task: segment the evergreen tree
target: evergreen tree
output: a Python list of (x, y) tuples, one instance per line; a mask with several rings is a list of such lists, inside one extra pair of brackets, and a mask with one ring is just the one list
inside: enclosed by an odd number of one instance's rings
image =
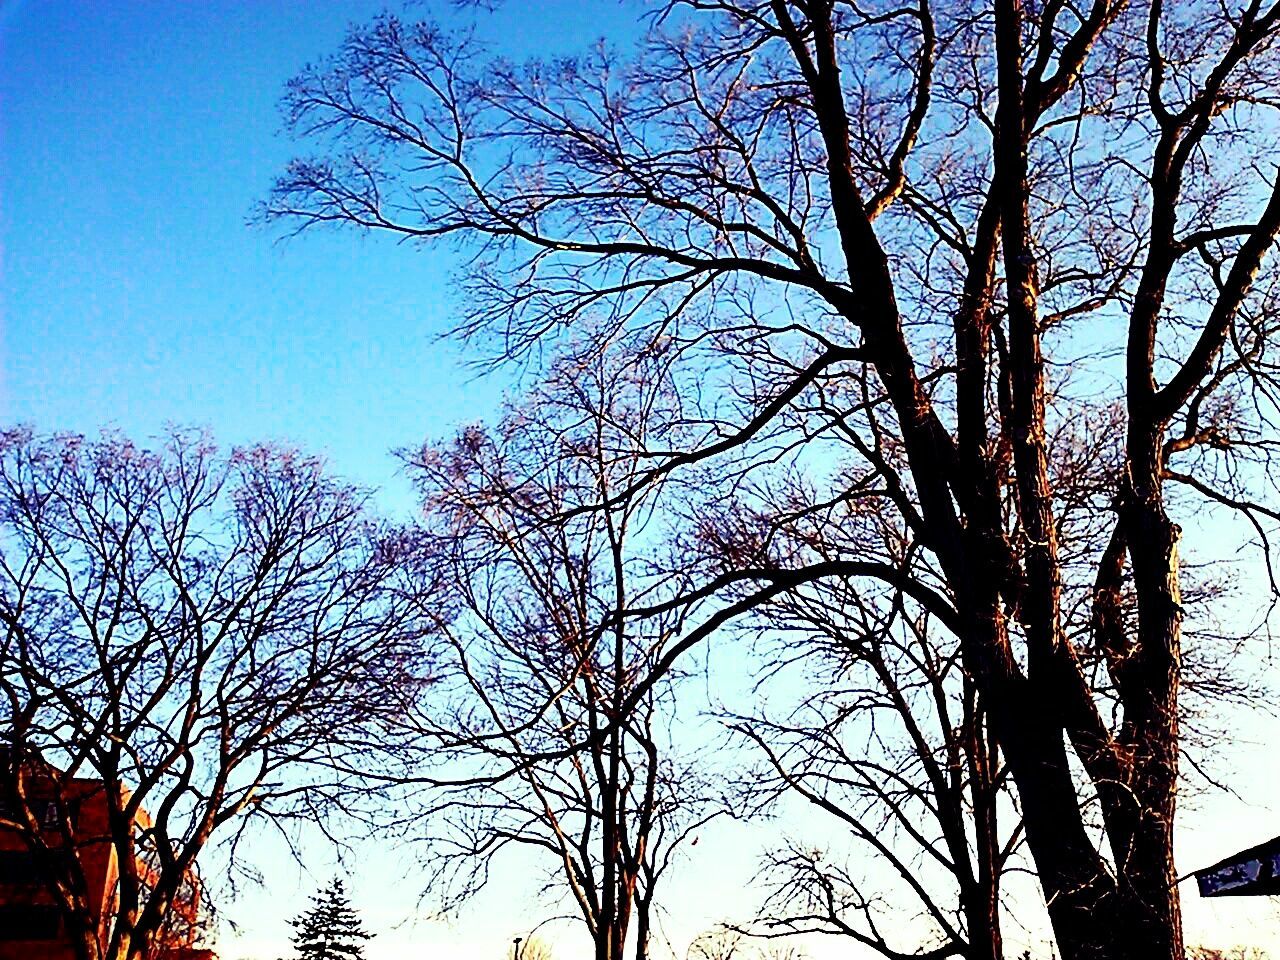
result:
[(364, 956), (363, 942), (375, 936), (364, 930), (361, 920), (351, 906), (341, 879), (336, 877), (326, 888), (312, 898), (312, 907), (291, 921), (294, 931), (292, 941), (297, 960), (361, 960)]

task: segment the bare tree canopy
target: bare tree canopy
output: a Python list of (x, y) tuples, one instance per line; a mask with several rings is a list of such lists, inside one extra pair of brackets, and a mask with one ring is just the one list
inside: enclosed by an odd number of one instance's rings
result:
[(556, 954), (545, 941), (535, 935), (529, 937), (513, 938), (513, 944), (507, 954), (507, 960), (554, 960)]
[(690, 944), (686, 953), (686, 960), (807, 960), (807, 955), (802, 949), (790, 946), (770, 944), (762, 945), (753, 942), (739, 932), (726, 928), (717, 928), (701, 932)]
[[(420, 622), (408, 606), (395, 541), (368, 518), (361, 493), (326, 477), (317, 461), (283, 449), (260, 447), (221, 453), (199, 434), (176, 433), (152, 451), (110, 433), (95, 440), (9, 431), (0, 438), (0, 681), (10, 823), (53, 868), (47, 880), (75, 933), (82, 960), (136, 960), (147, 956), (187, 891), (199, 856), (213, 839), (236, 844), (256, 822), (287, 830), (291, 822), (322, 822), (325, 810), (359, 813), (360, 782), (373, 750), (400, 737), (399, 723), (424, 686)], [(84, 851), (110, 850), (119, 878), (105, 939), (91, 925)], [(86, 783), (106, 800), (106, 823), (99, 835), (75, 821)], [(54, 824), (39, 822), (36, 811), (46, 800), (55, 804)]]
[[(388, 16), (353, 31), (337, 56), (299, 74), (284, 100), (288, 125), (322, 154), (291, 163), (266, 204), (265, 215), (296, 228), (336, 222), (424, 241), (445, 236), (470, 245), (459, 332), (493, 345), (498, 359), (524, 358), (565, 331), (636, 337), (667, 358), (681, 389), (702, 412), (677, 443), (649, 442), (647, 467), (618, 501), (661, 479), (705, 468), (747, 494), (763, 473), (791, 470), (810, 478), (816, 496), (795, 506), (803, 518), (839, 517), (845, 538), (821, 555), (777, 542), (789, 504), (750, 501), (705, 533), (720, 537), (722, 565), (686, 595), (684, 628), (660, 668), (737, 616), (804, 584), (840, 578), (882, 613), (910, 604), (930, 614), (938, 648), (957, 651), (1008, 768), (1061, 956), (1182, 959), (1183, 946), (1172, 842), (1181, 756), (1180, 695), (1195, 657), (1184, 651), (1183, 528), (1200, 508), (1254, 542), (1259, 579), (1276, 589), (1269, 562), (1276, 385), (1274, 240), (1280, 228), (1280, 184), (1272, 158), (1280, 4), (1106, 0), (1032, 3), (675, 0), (655, 5), (641, 49), (519, 65), (490, 60), (471, 42)], [(1050, 441), (1064, 425), (1114, 438), (1116, 461), (1091, 487), (1075, 487)], [(1087, 811), (1097, 801), (1102, 842), (1091, 832)]]
[[(785, 648), (777, 653), (779, 673), (800, 673), (821, 683), (820, 689), (792, 680), (803, 691), (789, 711), (767, 710), (731, 717), (732, 728), (764, 758), (759, 772), (744, 789), (759, 804), (793, 793), (810, 811), (804, 836), (790, 836), (766, 856), (763, 878), (768, 895), (752, 932), (770, 938), (808, 932), (845, 936), (888, 957), (1002, 956), (1001, 881), (1022, 836), (1019, 816), (1003, 794), (1007, 772), (990, 737), (988, 718), (954, 654), (939, 653), (932, 639), (932, 624), (924, 617), (889, 622), (874, 614), (860, 618), (842, 605), (838, 580), (811, 607), (808, 598), (789, 598), (790, 616), (770, 608), (776, 622), (793, 625)], [(845, 837), (879, 869), (869, 871), (849, 862), (839, 838)], [(778, 702), (765, 684), (761, 702)]]
[(679, 594), (666, 574), (664, 533), (653, 518), (652, 496), (633, 496), (607, 510), (583, 510), (632, 485), (644, 466), (637, 455), (649, 438), (677, 432), (679, 411), (658, 357), (634, 362), (569, 354), (554, 362), (547, 377), (491, 430), (469, 426), (451, 444), (425, 447), (407, 456), (424, 498), (424, 558), (442, 591), (436, 599), (444, 648), (433, 658), (440, 680), (425, 729), (431, 760), (463, 783), (432, 799), (438, 824), (427, 837), (428, 858), (455, 903), (485, 884), (500, 858), (521, 849), (531, 856), (543, 893), (558, 901), (566, 895), (594, 941), (598, 960), (621, 960), (629, 945), (638, 960), (648, 957), (661, 885), (681, 849), (707, 822), (725, 812), (714, 767), (681, 746), (675, 707), (676, 673), (668, 673), (620, 714), (638, 681), (651, 676), (673, 630), (674, 614), (627, 623), (616, 611)]

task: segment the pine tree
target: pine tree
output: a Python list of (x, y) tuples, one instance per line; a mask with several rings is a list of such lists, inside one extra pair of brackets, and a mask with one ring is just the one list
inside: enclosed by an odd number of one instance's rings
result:
[(336, 877), (326, 888), (312, 898), (312, 907), (290, 922), (295, 930), (292, 938), (296, 959), (301, 960), (361, 960), (364, 956), (363, 942), (375, 936), (366, 932), (358, 915), (351, 906), (341, 879)]

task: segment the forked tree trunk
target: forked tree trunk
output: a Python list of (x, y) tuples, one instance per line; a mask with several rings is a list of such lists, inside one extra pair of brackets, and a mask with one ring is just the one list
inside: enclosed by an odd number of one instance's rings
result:
[(1136, 647), (1120, 688), (1126, 720), (1119, 740), (1129, 765), (1128, 795), (1118, 801), (1127, 805), (1126, 833), (1111, 837), (1114, 855), (1127, 865), (1120, 873), (1119, 893), (1125, 921), (1118, 932), (1129, 950), (1124, 956), (1147, 956), (1180, 960), (1184, 957), (1179, 896), (1172, 844), (1176, 809), (1179, 750), (1178, 700), (1181, 676), (1181, 603), (1178, 546), (1180, 531), (1164, 511), (1159, 469), (1161, 429), (1139, 438), (1145, 450), (1130, 459), (1130, 489), (1125, 491), (1124, 520), (1131, 532), (1128, 542), (1139, 616)]
[[(1176, 791), (1179, 618), (1176, 531), (1163, 512), (1160, 487), (1162, 425), (1150, 418), (1148, 403), (1131, 403), (1128, 452), (1130, 493), (1124, 511), (1139, 603), (1139, 629), (1132, 655), (1116, 682), (1123, 702), (1124, 726), (1117, 739), (1096, 728), (1096, 710), (1061, 628), (1060, 599), (1062, 576), (1045, 439), (1045, 373), (1040, 343), (1039, 282), (1030, 229), (1027, 143), (1030, 123), (1024, 104), (1022, 0), (997, 0), (995, 11), (998, 92), (994, 193), (1000, 201), (1008, 335), (1007, 429), (1013, 452), (1017, 512), (1026, 542), (1022, 549), (1025, 583), (1018, 610), (1027, 642), (1027, 679), (996, 693), (998, 727), (1022, 801), (1028, 837), (1063, 960), (1183, 960), (1177, 893), (1172, 869), (1172, 828)], [(1083, 815), (1084, 806), (1069, 763), (1069, 748), (1077, 751), (1102, 800), (1106, 838), (1113, 856), (1111, 868), (1093, 846)]]

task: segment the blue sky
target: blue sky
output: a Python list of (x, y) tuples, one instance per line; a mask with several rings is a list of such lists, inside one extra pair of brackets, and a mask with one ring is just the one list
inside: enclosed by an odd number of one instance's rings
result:
[[(281, 134), (276, 104), (286, 80), (306, 62), (334, 49), (348, 24), (377, 14), (384, 5), (363, 0), (317, 2), (99, 3), (0, 0), (0, 101), (3, 117), (0, 147), (0, 237), (3, 243), (1, 420), (81, 431), (112, 423), (135, 435), (152, 434), (167, 421), (211, 426), (228, 443), (278, 438), (327, 455), (337, 470), (364, 483), (386, 484), (395, 467), (389, 449), (449, 431), (458, 420), (492, 410), (498, 389), (493, 380), (474, 382), (451, 346), (435, 338), (449, 323), (449, 256), (348, 234), (319, 234), (280, 244), (270, 232), (246, 226), (247, 217), (294, 148)], [(546, 3), (541, 17), (521, 17), (518, 3), (500, 14), (492, 31), (517, 57), (534, 49), (575, 49), (593, 40), (606, 23), (580, 15), (581, 3)], [(427, 4), (428, 12), (454, 16), (452, 4)]]
[[(397, 511), (410, 505), (389, 451), (490, 413), (498, 403), (502, 382), (472, 378), (454, 345), (437, 340), (451, 316), (449, 255), (346, 233), (313, 233), (286, 243), (245, 221), (294, 147), (280, 135), (276, 103), (285, 81), (305, 63), (335, 48), (347, 24), (379, 13), (384, 4), (362, 0), (209, 0), (205, 2), (0, 2), (0, 421), (82, 431), (113, 424), (138, 437), (156, 433), (166, 422), (205, 425), (230, 444), (277, 438), (325, 455), (343, 476), (386, 489), (384, 502)], [(630, 14), (607, 0), (539, 0), (535, 17), (528, 2), (513, 2), (482, 25), (513, 55), (577, 50), (603, 33), (630, 29)], [(536, 910), (513, 907), (514, 876), (458, 924), (386, 933), (369, 952), (375, 958), (406, 956), (493, 956)], [(304, 875), (268, 850), (262, 856), (275, 867), (269, 898), (254, 894), (227, 909), (242, 931), (224, 940), (224, 957), (275, 957), (285, 949), (283, 922), (328, 875), (323, 853)], [(728, 831), (699, 847), (714, 873), (692, 869), (676, 892), (686, 916), (671, 932), (676, 939), (749, 902), (740, 891), (752, 863), (752, 846)], [(1193, 867), (1276, 832), (1273, 791), (1251, 793), (1248, 805), (1220, 801), (1193, 808), (1186, 863)], [(417, 911), (417, 891), (381, 851), (372, 851), (353, 887), (373, 926), (386, 930)], [(1217, 930), (1241, 938), (1276, 916), (1249, 903), (1199, 904), (1192, 894), (1186, 904), (1193, 937)], [(1276, 786), (1266, 744), (1275, 727), (1242, 726), (1242, 765)], [(430, 14), (457, 17), (450, 2), (419, 3)]]

